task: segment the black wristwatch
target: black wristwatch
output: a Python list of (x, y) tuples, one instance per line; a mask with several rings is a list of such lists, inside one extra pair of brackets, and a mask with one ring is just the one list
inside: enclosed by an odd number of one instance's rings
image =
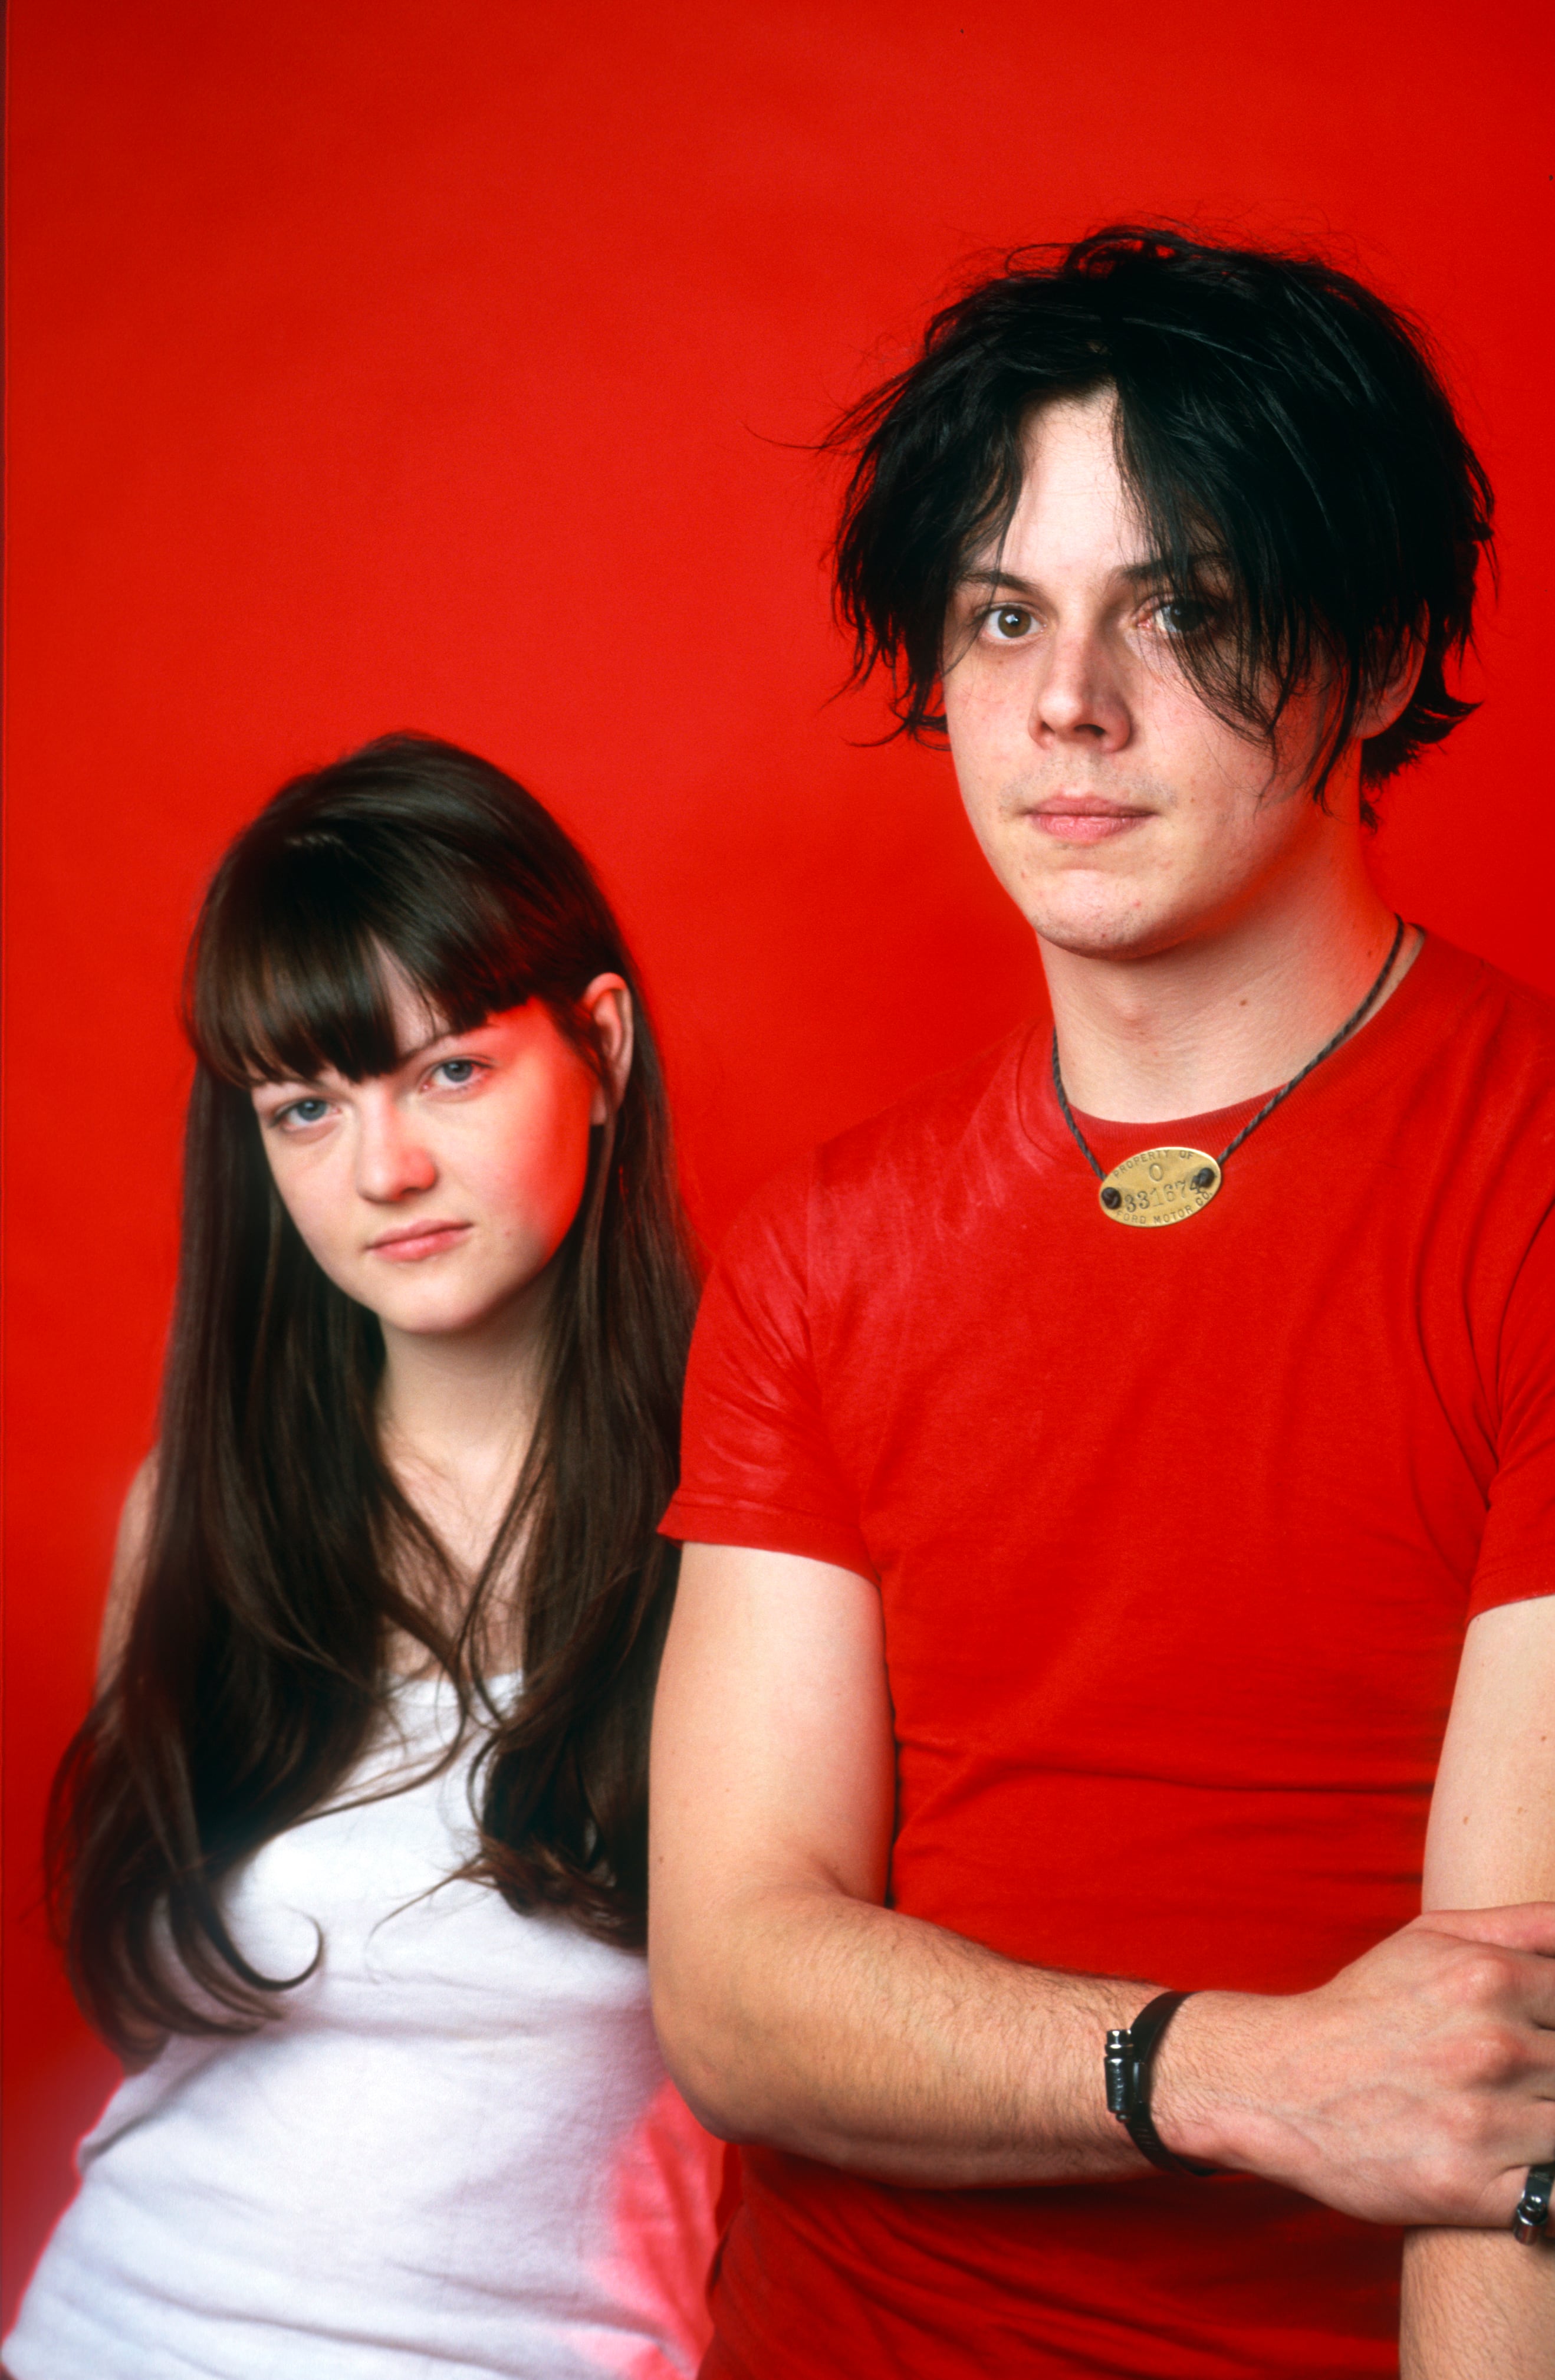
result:
[(1108, 2110), (1122, 2122), (1143, 2155), (1160, 2170), (1206, 2178), (1219, 2169), (1178, 2156), (1160, 2140), (1150, 2116), (1149, 2098), (1153, 2058), (1164, 2031), (1180, 2006), (1191, 1995), (1184, 1992), (1164, 1992), (1148, 2002), (1128, 2027), (1108, 2030), (1104, 2063)]

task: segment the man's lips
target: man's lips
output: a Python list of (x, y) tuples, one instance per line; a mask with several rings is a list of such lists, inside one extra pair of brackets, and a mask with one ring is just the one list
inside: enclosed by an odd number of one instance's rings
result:
[(1153, 814), (1146, 808), (1094, 796), (1054, 796), (1033, 806), (1027, 814), (1040, 832), (1053, 839), (1072, 844), (1094, 844), (1124, 833), (1148, 819)]
[(439, 1253), (456, 1245), (471, 1228), (468, 1223), (431, 1219), (394, 1229), (369, 1244), (368, 1251), (393, 1262), (413, 1262)]

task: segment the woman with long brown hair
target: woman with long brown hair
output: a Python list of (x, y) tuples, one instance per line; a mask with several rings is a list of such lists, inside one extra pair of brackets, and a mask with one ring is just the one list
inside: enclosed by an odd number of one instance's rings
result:
[(110, 1597), (99, 1695), (56, 1780), (51, 1850), (56, 1905), (78, 1998), (131, 2071), (81, 2150), (82, 2187), (50, 2243), (5, 2353), (17, 2380), (126, 2380), (147, 2372), (399, 2380), (411, 2374), (660, 2376), (696, 2369), (721, 2154), (691, 2120), (658, 2061), (644, 1972), (647, 1733), (676, 1557), (654, 1528), (674, 1483), (679, 1388), (696, 1288), (674, 1181), (662, 1071), (629, 953), (587, 864), (543, 808), (498, 770), (448, 745), (401, 735), (287, 785), (234, 842), (210, 887), (190, 952), (185, 1014), (197, 1061), (188, 1130), (180, 1278), (158, 1447), (129, 1495)]

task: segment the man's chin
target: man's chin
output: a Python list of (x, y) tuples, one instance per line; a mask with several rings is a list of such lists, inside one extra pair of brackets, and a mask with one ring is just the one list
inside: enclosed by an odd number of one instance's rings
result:
[(1183, 938), (1176, 921), (1132, 907), (1113, 909), (1102, 904), (1094, 908), (1039, 902), (1021, 904), (1028, 923), (1043, 945), (1075, 956), (1099, 960), (1116, 960), (1148, 957)]

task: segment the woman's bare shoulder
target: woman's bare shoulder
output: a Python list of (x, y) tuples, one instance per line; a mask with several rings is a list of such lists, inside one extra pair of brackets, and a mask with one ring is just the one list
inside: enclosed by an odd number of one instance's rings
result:
[(157, 1477), (158, 1455), (154, 1448), (139, 1468), (127, 1493), (121, 1512), (99, 1643), (98, 1684), (100, 1691), (109, 1683), (127, 1642), (144, 1573)]

